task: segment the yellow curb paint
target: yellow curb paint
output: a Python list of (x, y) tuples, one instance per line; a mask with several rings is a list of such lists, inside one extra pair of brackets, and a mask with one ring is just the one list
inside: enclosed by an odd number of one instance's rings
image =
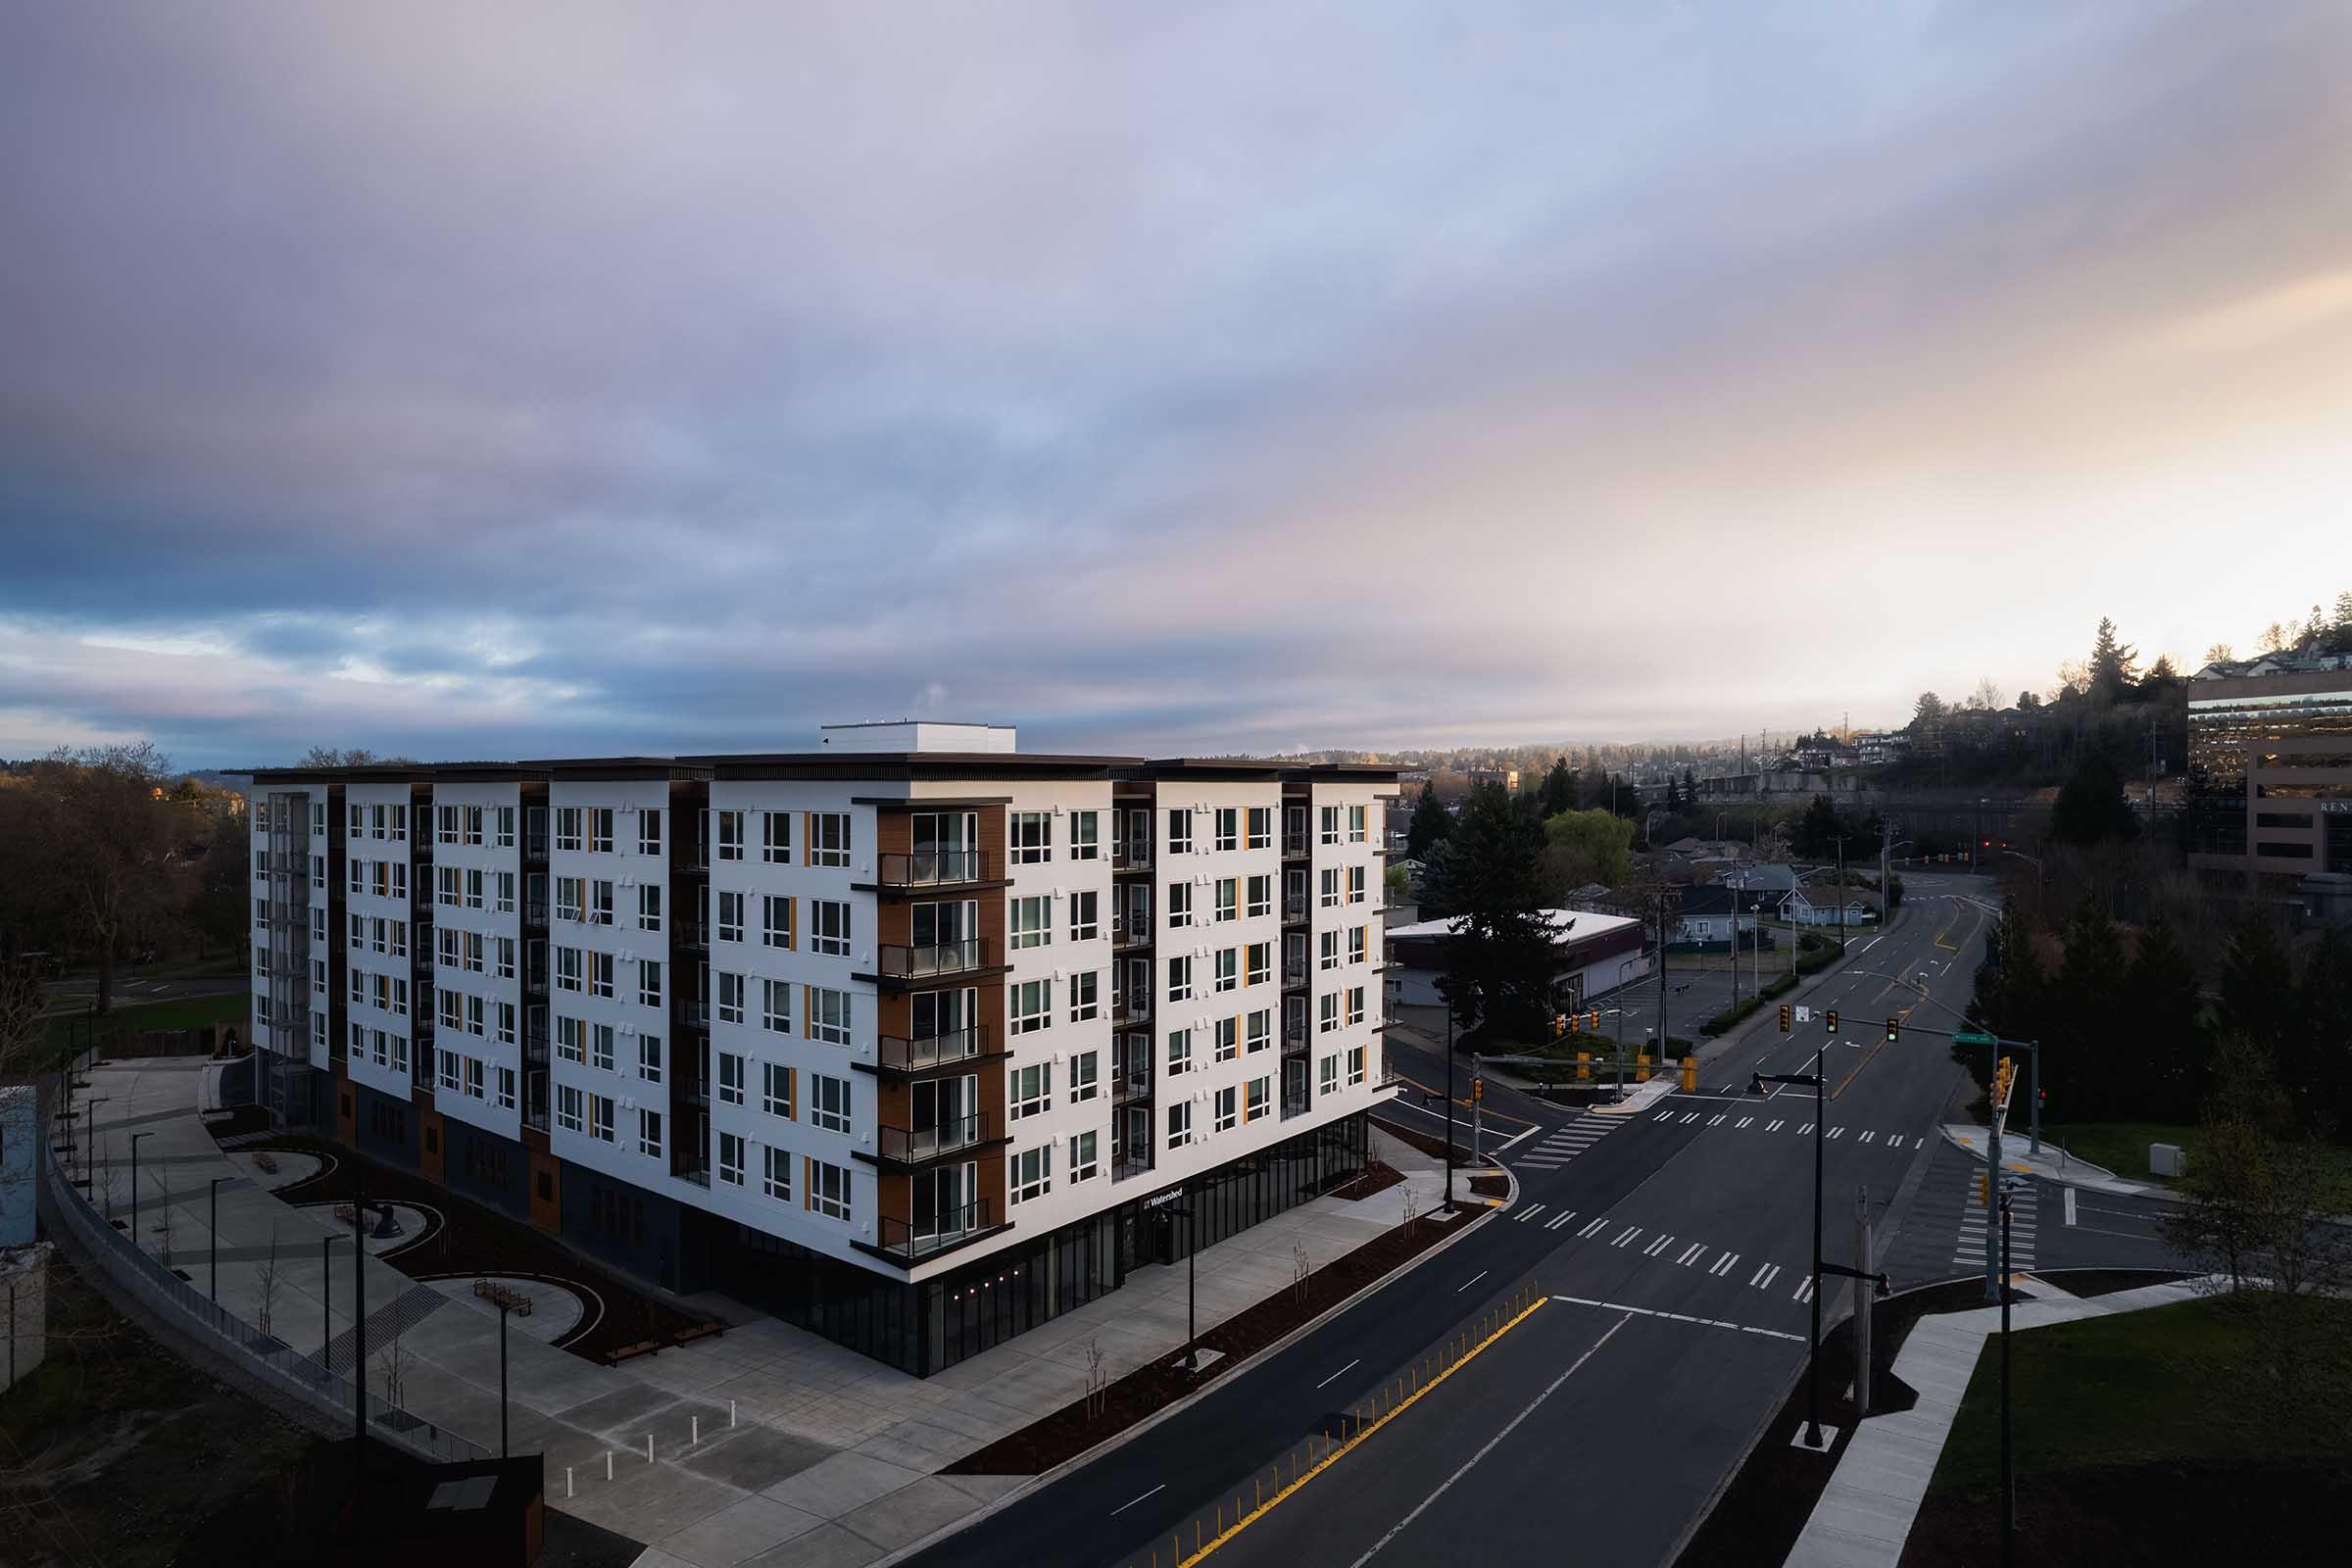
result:
[(1539, 1297), (1478, 1342), (1465, 1355), (1393, 1405), (1368, 1427), (1361, 1428), (1353, 1438), (1335, 1446), (1310, 1468), (1296, 1473), (1293, 1480), (1250, 1512), (1177, 1563), (1175, 1568), (1190, 1568), (1210, 1554), (1397, 1417), (1543, 1306), (1550, 1298)]

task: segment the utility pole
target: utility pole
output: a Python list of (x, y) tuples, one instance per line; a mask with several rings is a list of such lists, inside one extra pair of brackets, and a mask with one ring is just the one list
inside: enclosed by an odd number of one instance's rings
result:
[(1449, 1212), (1453, 1200), (1453, 1119), (1454, 1098), (1453, 1083), (1454, 1028), (1453, 1001), (1449, 993), (1446, 997), (1447, 1029), (1446, 1057), (1446, 1122), (1445, 1159), (1446, 1179), (1446, 1200)]
[[(2001, 1399), (2000, 1432), (2001, 1496), (2002, 1518), (2000, 1522), (2001, 1559), (2004, 1568), (2013, 1562), (2015, 1536), (2014, 1476), (2012, 1426), (2011, 1326), (2009, 1294), (2005, 1288), (2001, 1296), (2001, 1346), (2000, 1368)], [(2000, 1193), (1999, 1230), (2003, 1272), (2007, 1272), (2010, 1242), (2011, 1210), (2010, 1195), (2005, 1190)]]
[[(1869, 1413), (1873, 1381), (1872, 1304), (1867, 1293), (1858, 1292), (1855, 1306), (1855, 1332), (1857, 1366), (1853, 1405), (1857, 1425)], [(1855, 1255), (1858, 1267), (1865, 1275), (1873, 1272), (1873, 1240), (1869, 1223), (1867, 1186), (1858, 1187), (1855, 1216)]]
[(1473, 1141), (1473, 1167), (1482, 1163), (1483, 1152), (1483, 1063), (1479, 1053), (1473, 1052), (1472, 1107)]
[[(1667, 1049), (1665, 1043), (1670, 1037), (1668, 1022), (1668, 906), (1672, 890), (1660, 881), (1658, 929), (1659, 1015), (1657, 1029), (1658, 1053), (1662, 1058)], [(1622, 1081), (1622, 1061), (1620, 1060), (1620, 1077)]]
[(1846, 898), (1843, 881), (1842, 848), (1844, 840), (1842, 835), (1836, 838), (1837, 850), (1837, 881), (1838, 906), (1839, 955), (1843, 956), (1846, 947)]

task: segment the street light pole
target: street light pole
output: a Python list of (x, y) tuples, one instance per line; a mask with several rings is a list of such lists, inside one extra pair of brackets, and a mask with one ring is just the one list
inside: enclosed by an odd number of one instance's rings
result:
[(511, 1298), (503, 1292), (498, 1299), (500, 1314), (500, 1357), (501, 1459), (509, 1457), (508, 1333), (508, 1319), (513, 1303)]
[(1453, 1198), (1454, 1091), (1453, 1087), (1454, 1018), (1451, 995), (1445, 997), (1447, 1026), (1446, 1058), (1446, 1148), (1445, 1152), (1446, 1198), (1449, 1212)]
[(2005, 1568), (2013, 1561), (2015, 1527), (2012, 1417), (2011, 1340), (2010, 1293), (2006, 1288), (2011, 1241), (2011, 1196), (2005, 1191), (2001, 1194), (2000, 1226), (2004, 1287), (2001, 1293), (2001, 1345), (2000, 1367), (2001, 1396), (2000, 1431), (2001, 1494), (2002, 1518), (2000, 1524), (2001, 1552), (2000, 1559)]
[(130, 1234), (135, 1248), (138, 1244), (138, 1230), (140, 1199), (138, 1177), (139, 1142), (152, 1134), (147, 1131), (130, 1135), (130, 1176), (131, 1196)]
[(215, 1177), (210, 1180), (210, 1294), (213, 1300), (218, 1301), (218, 1194), (220, 1186), (234, 1177)]

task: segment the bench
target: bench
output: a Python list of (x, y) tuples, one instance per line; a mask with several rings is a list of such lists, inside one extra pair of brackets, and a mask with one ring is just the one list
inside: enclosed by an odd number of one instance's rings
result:
[(484, 1298), (518, 1315), (530, 1315), (533, 1309), (533, 1298), (524, 1293), (487, 1279), (478, 1279), (474, 1282), (473, 1291), (477, 1298)]

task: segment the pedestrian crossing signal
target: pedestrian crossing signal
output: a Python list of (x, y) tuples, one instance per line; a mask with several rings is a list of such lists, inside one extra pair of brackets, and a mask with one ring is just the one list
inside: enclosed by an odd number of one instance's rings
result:
[(1779, 1021), (1781, 1033), (1787, 1034), (1791, 1032), (1792, 1022), (1792, 1013), (1791, 1004), (1783, 1002), (1779, 1008)]
[(1828, 1009), (1827, 1014), (1827, 1030), (1829, 1034), (1836, 1035), (1838, 1031), (1838, 1012), (1835, 1009)]
[(1899, 1036), (1900, 1020), (1898, 1016), (1891, 1016), (1886, 1019), (1886, 1044), (1893, 1044), (1897, 1042)]

